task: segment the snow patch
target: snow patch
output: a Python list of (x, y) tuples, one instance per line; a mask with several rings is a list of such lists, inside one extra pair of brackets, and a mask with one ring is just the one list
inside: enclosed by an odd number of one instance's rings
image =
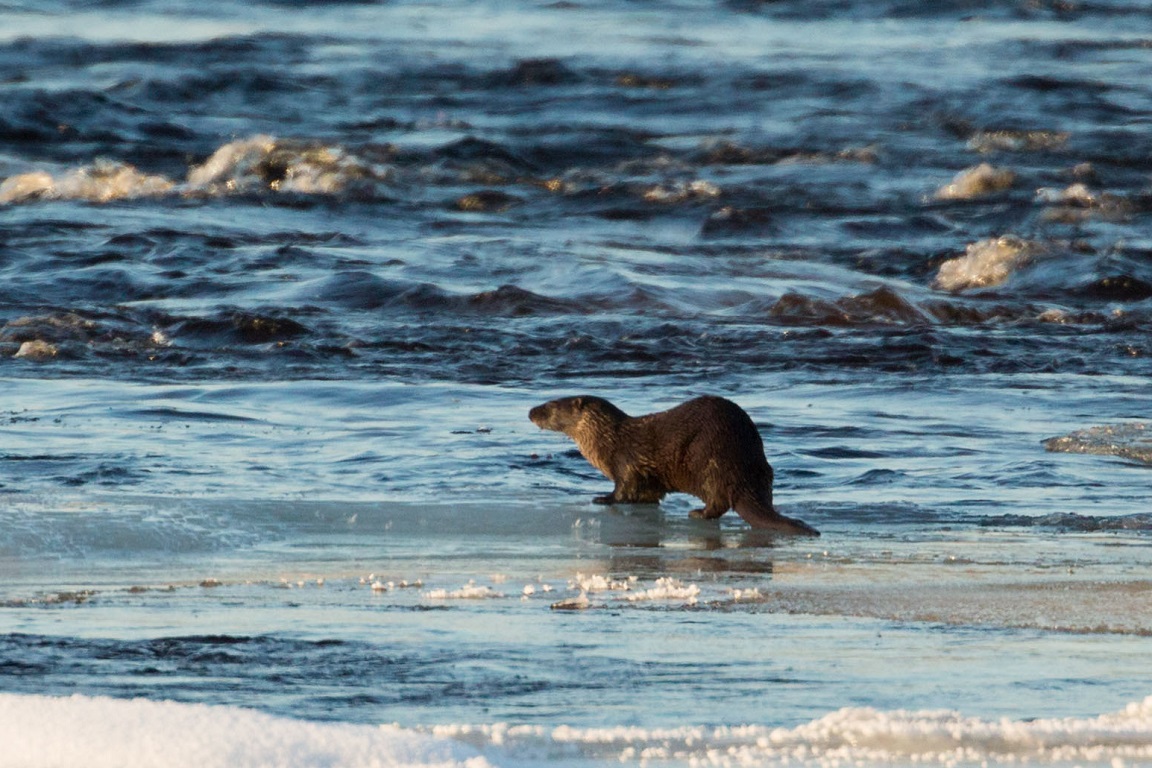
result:
[(0, 768), (62, 768), (76, 766), (95, 768), (239, 768), (338, 766), (345, 768), (487, 768), (491, 764), (467, 745), (390, 726), (303, 722), (234, 707), (76, 696), (64, 698), (34, 695), (0, 694)]

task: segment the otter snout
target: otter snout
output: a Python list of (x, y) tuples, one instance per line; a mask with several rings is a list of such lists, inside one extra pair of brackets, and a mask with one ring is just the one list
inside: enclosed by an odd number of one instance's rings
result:
[(584, 418), (584, 411), (590, 399), (584, 396), (576, 396), (551, 400), (531, 409), (528, 416), (532, 422), (542, 429), (568, 433)]
[(529, 419), (540, 428), (555, 431), (559, 431), (559, 427), (555, 424), (553, 403), (549, 402), (532, 408), (529, 412)]

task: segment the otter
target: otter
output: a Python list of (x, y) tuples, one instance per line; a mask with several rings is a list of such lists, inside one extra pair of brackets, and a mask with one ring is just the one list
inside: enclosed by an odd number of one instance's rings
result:
[(684, 492), (700, 498), (706, 506), (691, 512), (693, 518), (716, 519), (732, 508), (753, 527), (786, 534), (820, 536), (818, 531), (802, 521), (781, 515), (772, 505), (773, 469), (767, 461), (760, 435), (748, 414), (739, 405), (719, 396), (700, 396), (665, 411), (632, 418), (604, 398), (585, 395), (553, 400), (532, 408), (528, 418), (541, 429), (560, 431), (574, 439), (583, 457), (615, 483), (612, 493), (592, 499), (598, 504), (657, 503), (669, 492)]

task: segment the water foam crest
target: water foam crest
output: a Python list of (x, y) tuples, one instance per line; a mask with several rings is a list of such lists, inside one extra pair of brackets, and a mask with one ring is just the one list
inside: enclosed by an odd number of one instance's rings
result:
[(220, 147), (202, 164), (191, 168), (188, 175), (188, 191), (211, 195), (264, 190), (310, 194), (333, 194), (343, 191), (353, 182), (363, 179), (384, 180), (388, 174), (387, 169), (375, 169), (340, 147), (306, 144), (277, 139), (266, 135), (257, 136), (228, 143)]
[(116, 200), (158, 196), (172, 191), (176, 185), (165, 177), (145, 174), (128, 164), (100, 161), (56, 177), (44, 171), (36, 171), (10, 177), (0, 184), (0, 204), (22, 202), (39, 199), (60, 200), (79, 200), (102, 203)]
[(935, 198), (941, 200), (969, 200), (994, 194), (1011, 188), (1016, 180), (1016, 174), (1009, 169), (997, 168), (987, 163), (983, 163), (957, 173), (950, 184), (942, 186), (935, 194)]
[(127, 163), (100, 161), (57, 175), (40, 170), (12, 176), (0, 183), (0, 204), (22, 203), (37, 200), (78, 200), (98, 203), (175, 194), (210, 196), (267, 191), (289, 193), (329, 195), (341, 193), (356, 183), (388, 181), (391, 169), (370, 164), (340, 147), (289, 141), (266, 135), (257, 135), (224, 144), (202, 163), (190, 169), (185, 183), (179, 183), (162, 176), (145, 174)]
[(230, 142), (220, 147), (202, 164), (189, 169), (188, 182), (190, 187), (206, 191), (217, 189), (235, 190), (240, 180), (261, 162), (275, 149), (276, 143), (273, 137), (265, 135), (258, 135), (246, 139)]
[(1029, 263), (1044, 250), (1039, 243), (1008, 235), (979, 241), (968, 245), (964, 256), (946, 261), (940, 265), (933, 287), (948, 291), (961, 291), (967, 289), (999, 286), (1006, 282), (1014, 272)]
[(1045, 448), (1052, 452), (1083, 453), (1088, 454), (1113, 455), (1152, 464), (1152, 433), (1148, 429), (1148, 424), (1140, 422), (1132, 422), (1113, 425), (1104, 425), (1075, 431), (1065, 436), (1054, 437), (1044, 441)]

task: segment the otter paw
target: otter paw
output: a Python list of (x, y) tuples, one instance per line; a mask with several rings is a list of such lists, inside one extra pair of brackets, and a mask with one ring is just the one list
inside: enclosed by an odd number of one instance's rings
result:
[(593, 503), (605, 505), (616, 504), (616, 497), (612, 494), (598, 496), (593, 498)]

